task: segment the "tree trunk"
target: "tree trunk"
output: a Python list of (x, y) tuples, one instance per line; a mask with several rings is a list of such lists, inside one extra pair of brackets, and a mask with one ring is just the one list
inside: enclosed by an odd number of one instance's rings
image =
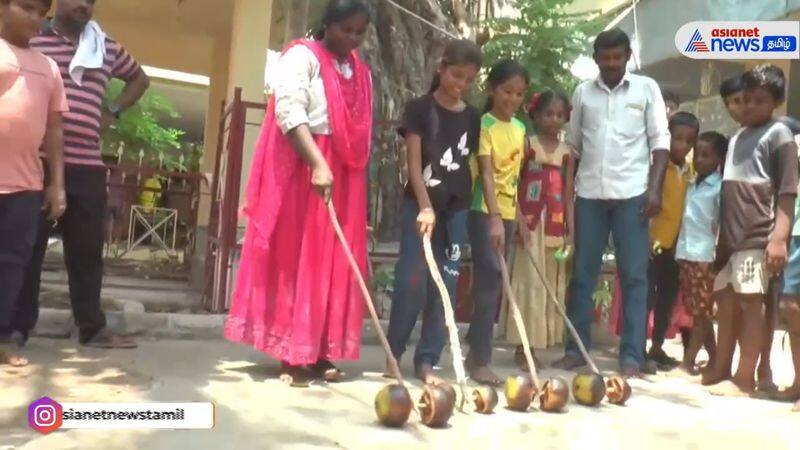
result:
[[(370, 222), (375, 229), (377, 238), (382, 241), (390, 241), (399, 239), (399, 213), (403, 196), (403, 185), (405, 181), (405, 165), (404, 146), (397, 134), (398, 121), (401, 120), (404, 106), (407, 101), (426, 92), (449, 37), (437, 30), (384, 1), (369, 2), (373, 12), (374, 24), (362, 49), (362, 53), (372, 69), (374, 84), (375, 135), (373, 145), (373, 157), (370, 166)], [(453, 12), (453, 4), (461, 0), (395, 0), (400, 4), (440, 27), (458, 35)]]
[(283, 0), (284, 11), (286, 12), (284, 42), (288, 43), (294, 40), (305, 36), (308, 30), (309, 4), (309, 0)]

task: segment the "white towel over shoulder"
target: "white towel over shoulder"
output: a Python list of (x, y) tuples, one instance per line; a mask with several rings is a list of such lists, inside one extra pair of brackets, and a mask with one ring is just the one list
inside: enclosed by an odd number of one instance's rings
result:
[(106, 35), (97, 22), (93, 21), (89, 21), (85, 27), (81, 35), (78, 47), (69, 67), (70, 77), (80, 86), (82, 86), (82, 77), (86, 69), (98, 69), (103, 66), (106, 52)]

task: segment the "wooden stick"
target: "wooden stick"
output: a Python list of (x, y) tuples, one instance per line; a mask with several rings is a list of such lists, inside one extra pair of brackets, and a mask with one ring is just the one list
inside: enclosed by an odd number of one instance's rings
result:
[(529, 247), (526, 246), (525, 251), (542, 283), (547, 293), (547, 297), (554, 305), (557, 311), (565, 321), (566, 324), (585, 361), (589, 364), (592, 371), (596, 374), (601, 375), (599, 369), (591, 357), (573, 324), (557, 299), (544, 275), (531, 252)]
[(369, 291), (367, 287), (360, 269), (352, 254), (350, 247), (343, 233), (332, 201), (327, 202), (328, 211), (335, 232), (342, 246), (362, 292), (367, 307), (381, 344), (389, 362), (389, 368), (392, 374), (400, 385), (405, 387), (404, 381), (401, 374), (398, 363), (392, 352), (387, 339), (383, 331)]
[(460, 408), (463, 412), (463, 406), (469, 399), (467, 392), (466, 375), (455, 316), (449, 293), (445, 285), (437, 263), (436, 263), (431, 245), (430, 237), (427, 234), (423, 236), (423, 248), (427, 264), (432, 277), (440, 293), (441, 300), (444, 310), (445, 321), (449, 334), (450, 345), (453, 361), (453, 365), (457, 380), (462, 392), (462, 400), (460, 404)]
[(541, 385), (538, 376), (537, 371), (533, 357), (531, 353), (530, 346), (522, 316), (515, 296), (511, 286), (508, 268), (502, 252), (497, 251), (497, 256), (500, 263), (503, 285), (512, 311), (512, 315), (521, 340), (525, 357), (528, 365), (529, 373), (537, 394), (541, 392)]

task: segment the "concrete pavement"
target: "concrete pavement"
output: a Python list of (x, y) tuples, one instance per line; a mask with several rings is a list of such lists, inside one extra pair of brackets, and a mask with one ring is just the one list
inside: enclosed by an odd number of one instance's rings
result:
[[(790, 413), (791, 405), (749, 399), (712, 397), (694, 380), (673, 373), (633, 382), (634, 395), (626, 408), (604, 404), (595, 410), (571, 403), (567, 412), (560, 414), (518, 413), (505, 410), (503, 398), (494, 416), (456, 414), (446, 430), (426, 429), (414, 415), (405, 430), (386, 430), (376, 424), (372, 398), (385, 381), (378, 376), (384, 360), (379, 347), (365, 346), (361, 361), (343, 365), (350, 378), (338, 385), (315, 385), (308, 389), (291, 389), (277, 380), (278, 364), (251, 349), (219, 340), (143, 340), (135, 351), (109, 351), (79, 347), (74, 341), (33, 338), (25, 352), (33, 364), (23, 369), (0, 368), (0, 449), (313, 449), (528, 449), (532, 448), (577, 449), (734, 449), (745, 448), (800, 449), (800, 413)], [(210, 401), (216, 404), (216, 427), (211, 431), (127, 431), (61, 430), (45, 437), (27, 428), (27, 405), (44, 394), (62, 402), (173, 402)], [(792, 375), (787, 354), (776, 344), (775, 369), (778, 383), (789, 383)], [(503, 376), (514, 373), (511, 351), (499, 348), (496, 353), (497, 366)], [(603, 370), (615, 368), (612, 352), (600, 350), (596, 355)], [(560, 353), (556, 350), (539, 354), (542, 360), (553, 361)], [(443, 376), (453, 377), (445, 355)], [(564, 372), (545, 370), (543, 376), (559, 375), (572, 377)], [(417, 399), (422, 391), (416, 382), (411, 395)], [(402, 363), (405, 373), (412, 373), (409, 360)], [(668, 350), (677, 355), (678, 349), (673, 343)]]

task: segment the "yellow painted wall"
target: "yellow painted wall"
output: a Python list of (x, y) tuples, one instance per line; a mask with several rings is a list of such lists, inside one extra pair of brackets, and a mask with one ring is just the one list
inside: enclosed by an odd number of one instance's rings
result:
[(140, 63), (151, 66), (184, 72), (209, 76), (212, 69), (212, 58), (216, 37), (208, 34), (173, 32), (167, 29), (154, 29), (140, 23), (128, 22), (114, 18), (101, 18), (101, 24), (111, 37), (120, 42)]
[[(216, 155), (222, 104), (227, 100), (228, 75), (230, 40), (217, 42), (213, 55), (213, 70), (210, 75), (211, 81), (206, 119), (205, 140), (205, 151), (201, 165), (201, 172), (213, 174), (215, 169)], [(204, 226), (208, 225), (210, 214), (211, 194), (210, 190), (211, 186), (203, 186), (198, 217), (199, 225)]]
[(97, 2), (95, 9), (95, 18), (112, 37), (119, 41), (143, 64), (179, 71), (205, 75), (210, 75), (212, 58), (215, 42), (230, 35), (233, 0), (194, 0), (182, 2), (159, 0), (115, 0)]
[[(232, 19), (231, 34), (224, 39), (218, 39), (212, 52), (211, 84), (205, 134), (206, 148), (202, 164), (202, 170), (207, 173), (213, 173), (219, 136), (220, 108), (223, 101), (231, 101), (235, 87), (243, 88), (243, 99), (247, 101), (264, 102), (264, 69), (266, 62), (266, 54), (270, 44), (271, 31), (275, 25), (272, 20), (273, 0), (235, 0)], [(255, 144), (264, 114), (249, 113), (243, 152), (243, 169), (240, 194), (244, 191)], [(206, 188), (201, 199), (199, 214), (199, 225), (204, 226), (208, 224), (210, 209), (211, 194)]]
[[(267, 51), (270, 45), (270, 25), (272, 17), (273, 0), (236, 0), (233, 16), (233, 20), (228, 73), (228, 98), (232, 97), (234, 89), (238, 87), (242, 89), (242, 96), (244, 100), (262, 102), (264, 97), (264, 69), (266, 65)], [(263, 113), (255, 112), (250, 112), (247, 117), (247, 122), (252, 124), (245, 127), (240, 197), (244, 192), (255, 145), (263, 118)]]

